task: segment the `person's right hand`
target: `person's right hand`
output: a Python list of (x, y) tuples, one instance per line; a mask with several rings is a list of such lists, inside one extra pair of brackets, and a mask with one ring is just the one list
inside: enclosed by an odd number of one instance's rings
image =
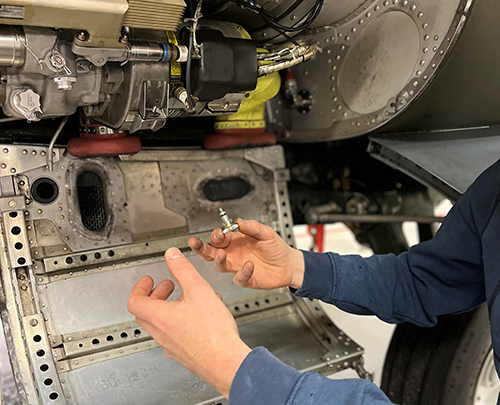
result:
[(187, 242), (194, 252), (207, 261), (214, 261), (215, 270), (224, 273), (228, 272), (233, 274), (233, 280), (237, 285), (253, 289), (270, 289), (282, 287), (291, 287), (297, 289), (301, 288), (304, 276), (304, 260), (302, 252), (291, 247), (271, 228), (252, 220), (246, 221), (238, 218), (239, 232), (232, 232), (224, 235), (221, 229), (214, 230), (211, 235), (211, 246), (194, 237)]

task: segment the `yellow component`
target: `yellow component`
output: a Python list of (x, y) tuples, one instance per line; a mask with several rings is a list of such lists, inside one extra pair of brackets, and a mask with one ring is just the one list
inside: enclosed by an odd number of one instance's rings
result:
[(215, 129), (244, 128), (265, 128), (265, 105), (266, 101), (274, 97), (279, 91), (281, 83), (280, 75), (277, 72), (270, 75), (258, 78), (256, 89), (246, 93), (244, 98), (237, 113), (227, 116), (219, 116), (216, 118)]
[[(181, 76), (182, 72), (181, 66), (180, 62), (173, 61), (172, 63), (171, 61), (171, 76)], [(174, 32), (172, 31), (166, 31), (168, 42), (175, 45), (178, 45), (178, 42)]]
[(236, 28), (239, 32), (242, 38), (245, 39), (251, 40), (252, 39), (249, 33), (240, 25), (233, 23), (232, 23)]
[[(215, 130), (231, 129), (238, 128), (265, 128), (265, 103), (276, 95), (279, 91), (281, 83), (280, 73), (276, 72), (272, 74), (258, 78), (256, 89), (246, 93), (244, 98), (237, 113), (227, 116), (220, 116), (216, 117), (216, 121), (214, 126)], [(258, 49), (258, 52), (264, 52), (267, 50)]]

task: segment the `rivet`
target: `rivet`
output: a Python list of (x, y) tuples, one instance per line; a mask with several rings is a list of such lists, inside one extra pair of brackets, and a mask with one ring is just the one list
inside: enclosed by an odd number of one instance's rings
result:
[(8, 153), (10, 151), (6, 148), (4, 148), (3, 151), (4, 153)]
[(38, 209), (37, 212), (38, 214), (42, 214), (43, 213), (42, 209)]
[(38, 155), (36, 154), (38, 153), (34, 150), (30, 153), (34, 156)]
[(0, 166), (3, 170), (4, 169), (8, 166), (4, 163), (2, 163)]
[(28, 152), (25, 148), (22, 152), (22, 154), (26, 155), (27, 153), (28, 155)]
[(15, 168), (11, 168), (10, 171), (12, 173), (16, 173), (16, 169)]

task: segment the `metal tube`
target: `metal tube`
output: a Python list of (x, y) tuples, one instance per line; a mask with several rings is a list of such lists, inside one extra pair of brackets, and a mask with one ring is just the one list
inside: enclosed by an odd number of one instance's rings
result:
[(19, 67), (23, 65), (25, 61), (26, 51), (24, 44), (25, 39), (22, 27), (18, 27), (5, 25), (0, 25), (0, 67)]
[(429, 224), (443, 222), (445, 217), (422, 216), (400, 215), (378, 215), (348, 214), (322, 214), (317, 216), (318, 220), (314, 223), (333, 223), (337, 222), (352, 223), (352, 222), (359, 223), (392, 223), (413, 222)]
[(55, 143), (56, 142), (58, 138), (69, 118), (70, 117), (66, 116), (62, 120), (53, 137), (52, 138), (48, 148), (47, 159), (47, 163), (48, 171), (51, 172), (53, 171), (53, 151)]

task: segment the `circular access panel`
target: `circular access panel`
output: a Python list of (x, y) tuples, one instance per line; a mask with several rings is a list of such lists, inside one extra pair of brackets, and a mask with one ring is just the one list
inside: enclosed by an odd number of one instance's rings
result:
[(364, 115), (373, 113), (385, 107), (391, 98), (404, 88), (410, 79), (419, 55), (420, 43), (419, 31), (413, 19), (402, 11), (390, 11), (381, 15), (364, 29), (347, 53), (339, 75), (340, 91), (342, 97), (348, 108), (353, 112)]

